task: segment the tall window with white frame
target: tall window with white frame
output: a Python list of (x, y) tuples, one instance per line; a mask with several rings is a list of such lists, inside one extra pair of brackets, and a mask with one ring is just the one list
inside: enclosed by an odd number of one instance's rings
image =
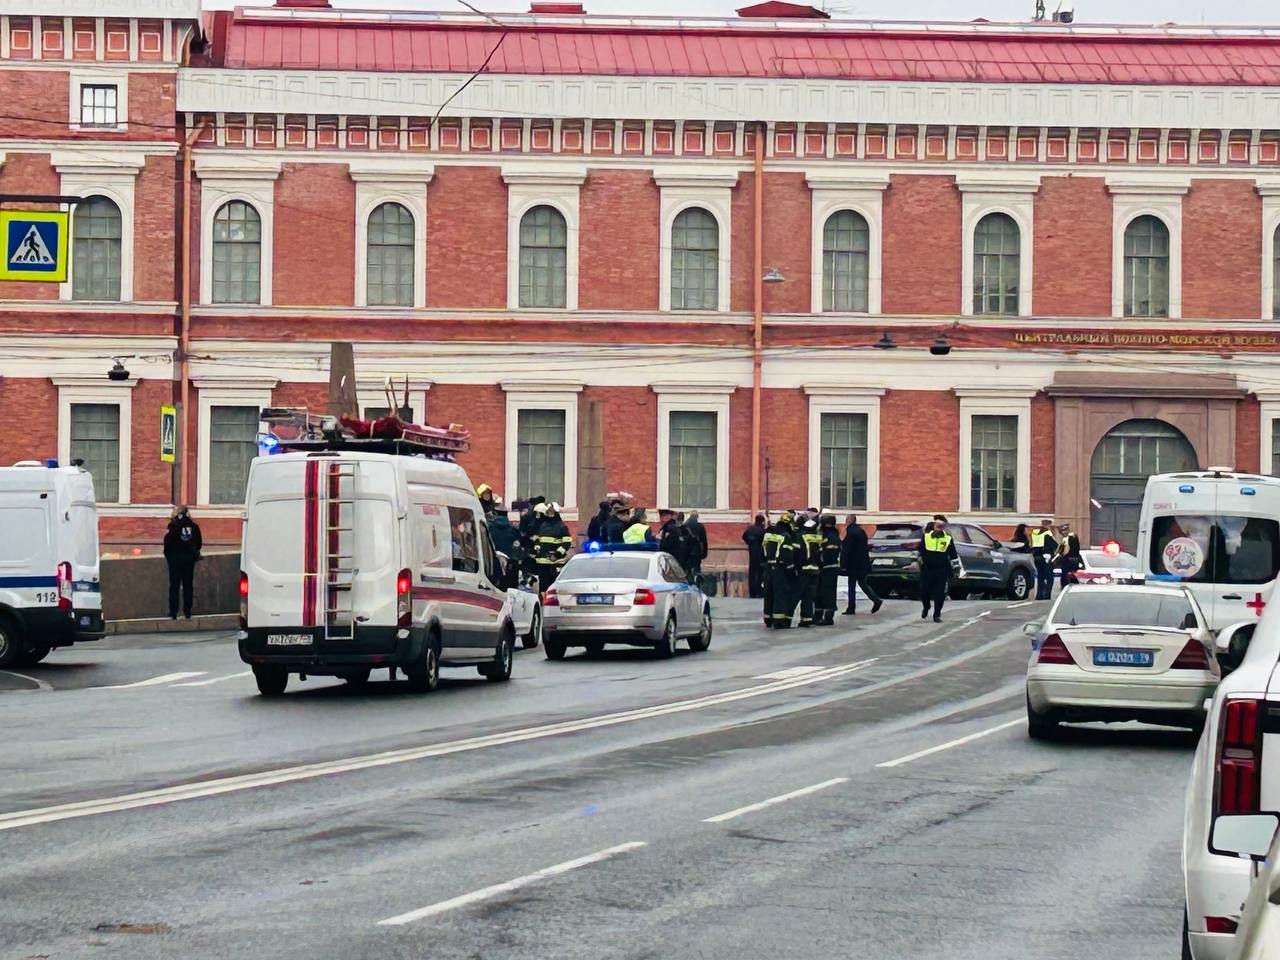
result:
[(1001, 512), (1016, 510), (1018, 439), (1018, 417), (1011, 415), (973, 415), (971, 424), (970, 508), (975, 511)]
[(1155, 216), (1143, 215), (1134, 219), (1126, 228), (1124, 236), (1124, 314), (1128, 317), (1167, 317), (1169, 313), (1170, 265), (1170, 233), (1164, 222)]
[(566, 414), (564, 410), (548, 409), (522, 409), (517, 412), (517, 463), (516, 496), (523, 498), (540, 495), (552, 502), (563, 503), (565, 496)]
[(712, 509), (716, 507), (717, 475), (717, 413), (700, 411), (674, 411), (670, 413), (669, 434), (668, 497), (672, 507)]
[(93, 479), (96, 500), (109, 503), (119, 501), (120, 459), (120, 405), (112, 403), (75, 403), (70, 406), (70, 458), (81, 460)]
[(675, 218), (672, 226), (670, 283), (671, 293), (670, 305), (672, 310), (717, 310), (719, 306), (719, 225), (715, 217), (707, 210), (692, 206), (680, 212)]
[(76, 300), (105, 301), (119, 301), (121, 294), (122, 227), (121, 211), (115, 203), (106, 197), (94, 196), (76, 205), (73, 218), (72, 269), (72, 297)]
[(564, 308), (567, 302), (567, 223), (560, 211), (549, 205), (538, 205), (525, 212), (520, 222), (519, 278), (519, 307)]
[(868, 311), (870, 230), (865, 218), (854, 210), (840, 210), (828, 217), (823, 230), (823, 310), (830, 312), (864, 312)]
[(80, 126), (113, 127), (118, 126), (119, 113), (118, 106), (118, 87), (114, 84), (83, 84), (80, 88)]
[(1021, 240), (1019, 227), (1012, 217), (1003, 213), (992, 213), (983, 217), (975, 227), (973, 249), (973, 311), (975, 315), (993, 315), (1016, 316), (1019, 310), (1020, 261)]
[(820, 414), (820, 506), (844, 510), (865, 509), (867, 505), (868, 455), (868, 416), (864, 413), (847, 413), (834, 412)]
[(386, 202), (374, 209), (368, 218), (367, 241), (367, 304), (371, 306), (412, 306), (414, 301), (415, 242), (414, 238), (415, 226), (412, 214), (400, 203)]
[(257, 434), (260, 412), (257, 406), (212, 406), (210, 410), (209, 463), (209, 503), (222, 505), (243, 504), (250, 465), (258, 451)]
[(262, 226), (260, 216), (253, 206), (243, 201), (231, 201), (222, 205), (215, 214), (212, 238), (212, 299), (214, 303), (257, 303), (260, 299), (260, 285)]

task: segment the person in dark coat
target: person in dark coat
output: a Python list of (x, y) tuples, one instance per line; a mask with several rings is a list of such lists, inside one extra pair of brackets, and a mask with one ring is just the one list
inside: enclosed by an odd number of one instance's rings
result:
[(687, 529), (680, 521), (676, 512), (669, 509), (659, 509), (660, 528), (658, 535), (659, 549), (671, 555), (687, 573), (693, 547), (692, 538)]
[(923, 533), (919, 547), (920, 581), (919, 591), (923, 607), (921, 619), (927, 619), (932, 604), (934, 623), (941, 622), (942, 609), (946, 599), (954, 564), (958, 563), (959, 557), (953, 538), (946, 530), (946, 518), (937, 517)]
[(589, 522), (587, 530), (587, 541), (600, 541), (604, 534), (605, 525), (611, 516), (612, 510), (610, 502), (606, 500), (599, 503), (597, 514), (593, 516)]
[(834, 514), (825, 512), (819, 517), (818, 532), (822, 539), (820, 553), (821, 558), (814, 623), (816, 625), (833, 625), (837, 602), (837, 587), (841, 566), (842, 542)]
[(1036, 571), (1037, 587), (1036, 600), (1046, 600), (1051, 598), (1053, 586), (1053, 569), (1055, 557), (1058, 551), (1059, 545), (1053, 534), (1051, 521), (1047, 518), (1042, 520), (1039, 526), (1027, 534)]
[(685, 527), (691, 537), (689, 562), (686, 567), (689, 574), (689, 582), (696, 585), (701, 572), (701, 565), (708, 555), (709, 551), (708, 538), (705, 526), (700, 523), (698, 511), (692, 510), (685, 522)]
[(180, 591), (184, 618), (190, 619), (192, 615), (194, 570), (197, 563), (201, 558), (202, 536), (199, 526), (190, 516), (188, 509), (184, 504), (175, 508), (163, 541), (163, 552), (167, 562), (169, 577), (169, 594), (168, 603), (170, 619), (177, 619)]
[(764, 594), (764, 562), (763, 539), (766, 529), (766, 523), (764, 514), (757, 514), (754, 523), (746, 528), (742, 535), (742, 540), (746, 545), (748, 553), (748, 569), (747, 574), (749, 598), (762, 598)]
[(877, 613), (883, 605), (883, 601), (869, 584), (868, 579), (871, 567), (867, 533), (858, 525), (856, 515), (849, 515), (846, 519), (846, 527), (841, 552), (841, 565), (844, 573), (848, 580), (848, 597), (845, 615), (852, 615), (856, 613), (856, 596), (858, 587), (872, 603), (871, 614)]
[(1059, 568), (1061, 587), (1065, 587), (1078, 582), (1076, 574), (1083, 566), (1083, 560), (1078, 536), (1071, 529), (1070, 524), (1064, 522), (1059, 528), (1061, 536), (1055, 564)]

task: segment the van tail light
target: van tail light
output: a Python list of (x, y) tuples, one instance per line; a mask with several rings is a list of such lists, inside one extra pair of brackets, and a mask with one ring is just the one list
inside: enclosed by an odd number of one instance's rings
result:
[(407, 628), (412, 625), (412, 584), (413, 580), (411, 571), (406, 568), (398, 574), (396, 583), (397, 595), (397, 617), (398, 627)]
[(1075, 661), (1070, 652), (1057, 633), (1051, 633), (1042, 641), (1036, 663), (1045, 664), (1056, 664), (1073, 665)]
[(554, 587), (550, 587), (543, 593), (542, 602), (543, 607), (558, 607), (560, 604), (557, 591)]
[(1217, 756), (1215, 814), (1240, 814), (1256, 812), (1260, 809), (1261, 737), (1261, 702), (1255, 699), (1235, 698), (1226, 701), (1222, 714)]
[(249, 580), (246, 572), (241, 571), (239, 577), (239, 584), (238, 588), (239, 598), (239, 616), (240, 630), (248, 630), (248, 612)]
[(58, 598), (57, 605), (60, 610), (71, 610), (73, 606), (73, 589), (72, 568), (70, 563), (65, 561), (57, 564), (57, 588)]
[(1172, 669), (1181, 669), (1210, 670), (1211, 666), (1203, 644), (1195, 639), (1190, 639), (1172, 664)]
[(633, 600), (633, 605), (642, 606), (654, 605), (657, 601), (654, 593), (651, 589), (644, 587), (636, 589)]

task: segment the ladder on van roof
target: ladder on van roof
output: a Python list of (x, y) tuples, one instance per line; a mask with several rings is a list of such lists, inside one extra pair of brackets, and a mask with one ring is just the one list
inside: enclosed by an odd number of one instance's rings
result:
[(324, 542), (324, 583), (325, 637), (329, 640), (353, 640), (355, 635), (355, 581), (359, 571), (356, 565), (355, 534), (356, 483), (359, 472), (359, 463), (350, 459), (326, 463)]

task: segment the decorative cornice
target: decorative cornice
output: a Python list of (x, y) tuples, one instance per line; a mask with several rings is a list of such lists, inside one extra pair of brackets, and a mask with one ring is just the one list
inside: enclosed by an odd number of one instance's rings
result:
[(738, 181), (738, 172), (714, 167), (688, 167), (655, 168), (653, 174), (654, 182), (661, 188), (693, 188), (697, 189), (718, 188), (729, 189), (735, 187)]
[(503, 164), (502, 169), (502, 178), (507, 185), (543, 185), (582, 186), (587, 176), (587, 165), (583, 163), (566, 163), (554, 165), (536, 166), (524, 164)]
[(1139, 196), (1156, 196), (1171, 197), (1185, 195), (1190, 190), (1192, 178), (1188, 175), (1179, 177), (1161, 176), (1145, 176), (1133, 173), (1109, 174), (1105, 178), (1107, 188), (1112, 195)]
[(884, 191), (890, 184), (890, 173), (861, 172), (824, 169), (806, 170), (806, 182), (811, 189), (854, 191)]
[(1037, 171), (974, 171), (957, 174), (955, 180), (957, 188), (962, 192), (968, 192), (988, 194), (1025, 194), (1038, 192), (1041, 182), (1041, 173)]
[(351, 179), (355, 182), (392, 183), (418, 185), (425, 185), (433, 179), (435, 171), (435, 164), (418, 160), (410, 168), (401, 160), (393, 158), (366, 158), (358, 157), (348, 160), (348, 171)]

